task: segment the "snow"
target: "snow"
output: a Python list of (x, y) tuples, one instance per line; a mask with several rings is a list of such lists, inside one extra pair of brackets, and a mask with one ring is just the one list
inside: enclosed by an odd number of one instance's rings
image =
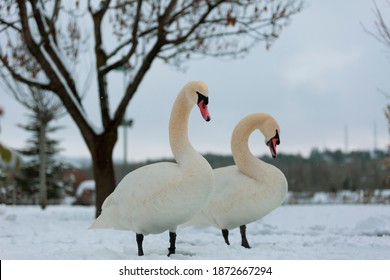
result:
[[(179, 228), (177, 234), (176, 255), (171, 255), (170, 259), (191, 260), (241, 259), (288, 260), (358, 260), (390, 260), (390, 205), (361, 205), (283, 205), (259, 221), (248, 225), (246, 234), (252, 249), (246, 249), (240, 246), (240, 235), (238, 229), (230, 231), (230, 246), (225, 245), (220, 231), (214, 228), (195, 227)], [(151, 260), (167, 260), (168, 233), (145, 236), (144, 245), (145, 257), (137, 257), (135, 234), (131, 232), (111, 230), (87, 230), (94, 219), (95, 207), (70, 206), (66, 205), (50, 206), (43, 210), (36, 206), (10, 206), (0, 205), (0, 259), (5, 260), (53, 259), (66, 260), (99, 260), (103, 259), (122, 260), (134, 259)]]
[(290, 191), (287, 195), (284, 203), (287, 204), (390, 204), (390, 189), (375, 189), (373, 190), (359, 190), (355, 191), (343, 190), (336, 193), (330, 192), (294, 192)]

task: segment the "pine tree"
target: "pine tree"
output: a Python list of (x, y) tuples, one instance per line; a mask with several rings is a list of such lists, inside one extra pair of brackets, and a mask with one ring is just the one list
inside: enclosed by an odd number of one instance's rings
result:
[[(24, 160), (24, 164), (21, 170), (20, 174), (17, 178), (18, 185), (21, 189), (21, 192), (28, 197), (33, 197), (40, 192), (40, 184), (39, 171), (41, 163), (40, 156), (40, 135), (42, 123), (39, 115), (34, 112), (29, 115), (30, 119), (29, 124), (18, 126), (28, 131), (33, 135), (28, 139), (26, 148), (19, 151), (23, 156)], [(45, 147), (46, 169), (47, 199), (59, 199), (63, 197), (67, 188), (70, 188), (72, 183), (69, 179), (64, 178), (64, 171), (72, 167), (70, 165), (60, 160), (59, 153), (62, 150), (59, 146), (59, 141), (48, 136), (59, 130), (62, 127), (51, 125), (49, 122), (45, 124), (46, 128), (46, 134), (45, 132), (46, 143)], [(46, 206), (41, 205), (43, 209)]]
[(63, 172), (71, 166), (60, 161), (58, 155), (61, 150), (59, 147), (59, 141), (48, 137), (48, 135), (53, 133), (62, 127), (51, 125), (52, 121), (58, 119), (65, 114), (64, 108), (61, 102), (56, 96), (49, 92), (33, 88), (23, 89), (12, 91), (17, 100), (30, 111), (29, 115), (30, 119), (28, 124), (18, 126), (32, 133), (30, 139), (28, 139), (26, 148), (19, 152), (25, 157), (25, 163), (17, 179), (21, 193), (29, 198), (34, 197), (39, 191), (39, 203), (44, 210), (47, 205), (47, 199), (57, 199), (62, 197), (66, 189), (71, 183), (63, 179)]

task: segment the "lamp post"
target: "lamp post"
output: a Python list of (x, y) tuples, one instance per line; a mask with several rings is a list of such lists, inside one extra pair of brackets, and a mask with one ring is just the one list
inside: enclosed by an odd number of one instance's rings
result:
[[(126, 119), (126, 113), (125, 111), (124, 117), (121, 123), (121, 126), (123, 126), (124, 138), (124, 161), (123, 163), (125, 168), (127, 165), (127, 128), (130, 127), (128, 128), (132, 127), (133, 123), (133, 119)], [(119, 71), (123, 73), (123, 92), (125, 92), (126, 88), (126, 71), (129, 69), (125, 66), (122, 66), (117, 68), (116, 67), (115, 71)]]
[(124, 163), (123, 163), (126, 168), (127, 165), (127, 127), (132, 127), (133, 123), (133, 119), (127, 119), (127, 120), (124, 118), (121, 123), (121, 126), (123, 126), (124, 136)]
[(1, 132), (1, 119), (4, 113), (4, 111), (2, 107), (0, 105), (0, 134)]

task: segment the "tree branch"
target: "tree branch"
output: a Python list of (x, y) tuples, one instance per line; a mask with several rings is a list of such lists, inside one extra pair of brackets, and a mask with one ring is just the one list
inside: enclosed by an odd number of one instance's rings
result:
[[(378, 7), (376, 3), (376, 1), (373, 1), (374, 5), (374, 9), (373, 11), (376, 17), (376, 21), (374, 21), (376, 32), (374, 32), (368, 29), (362, 24), (361, 25), (364, 31), (381, 43), (385, 45), (386, 47), (390, 47), (390, 29), (387, 25), (383, 17), (381, 12)], [(388, 4), (390, 4), (389, 0), (388, 2), (387, 0)]]
[(174, 40), (170, 40), (166, 42), (169, 44), (177, 45), (186, 41), (194, 32), (201, 24), (203, 24), (208, 15), (212, 12), (212, 10), (222, 3), (225, 0), (222, 0), (215, 2), (214, 5), (209, 5), (209, 7), (207, 11), (201, 16), (197, 23), (193, 25), (185, 35)]
[[(101, 70), (101, 74), (105, 75), (106, 74), (114, 69), (115, 69), (122, 66), (128, 61), (129, 61), (132, 56), (135, 52), (138, 45), (138, 41), (137, 36), (139, 23), (141, 16), (142, 0), (138, 0), (137, 6), (137, 10), (134, 22), (132, 33), (132, 37), (130, 41), (127, 42), (132, 44), (132, 46), (127, 54), (123, 57), (117, 61), (108, 66)], [(112, 52), (111, 56), (119, 51), (122, 48), (118, 48)], [(127, 45), (122, 45), (124, 46), (128, 45), (126, 44)], [(109, 57), (108, 55), (107, 58)]]
[(37, 24), (40, 35), (43, 40), (43, 45), (46, 51), (55, 65), (59, 69), (60, 75), (64, 78), (66, 83), (76, 98), (79, 106), (82, 106), (81, 99), (78, 93), (76, 88), (75, 83), (70, 74), (70, 73), (63, 64), (57, 53), (53, 48), (54, 39), (52, 42), (50, 36), (50, 30), (46, 30), (45, 25), (49, 25), (47, 23), (42, 21), (46, 19), (42, 13), (40, 8), (36, 5), (35, 1), (31, 1), (33, 9), (33, 13), (35, 21)]
[[(107, 54), (107, 59), (109, 59), (114, 56), (124, 47), (134, 42), (135, 39), (132, 36), (131, 38), (118, 45), (110, 54)], [(146, 36), (158, 30), (158, 26), (155, 26), (139, 33), (137, 37), (138, 38), (137, 40)]]
[(50, 83), (44, 84), (36, 80), (29, 79), (25, 77), (24, 77), (13, 70), (8, 63), (6, 59), (0, 55), (0, 60), (3, 64), (7, 70), (15, 80), (24, 84), (30, 87), (35, 87), (42, 90), (54, 90), (50, 87)]
[[(22, 30), (20, 28), (16, 27), (14, 23), (12, 23), (8, 22), (1, 18), (0, 19), (0, 23), (6, 26), (5, 28), (11, 28), (18, 32), (18, 33), (22, 33)], [(4, 30), (0, 30), (1, 33)]]
[(64, 105), (72, 116), (79, 128), (87, 143), (92, 141), (93, 136), (95, 133), (88, 122), (84, 111), (73, 94), (61, 80), (57, 75), (56, 71), (52, 67), (51, 61), (46, 59), (49, 59), (48, 55), (43, 53), (39, 46), (35, 41), (31, 33), (27, 12), (26, 4), (24, 0), (17, 0), (19, 8), (19, 15), (22, 28), (24, 41), (31, 54), (33, 55), (40, 65), (51, 83), (50, 87), (54, 93), (58, 95)]
[(100, 70), (106, 66), (107, 62), (107, 56), (105, 52), (102, 47), (102, 39), (101, 28), (102, 20), (108, 8), (111, 1), (109, 0), (103, 2), (102, 8), (96, 12), (93, 12), (90, 2), (88, 8), (93, 20), (94, 25), (95, 45), (96, 64), (96, 68), (98, 72), (98, 84), (99, 100), (101, 112), (102, 123), (104, 128), (107, 129), (110, 123), (109, 102), (107, 91), (107, 87), (106, 76)]
[(53, 39), (56, 44), (57, 44), (57, 42), (55, 24), (58, 18), (59, 13), (61, 5), (61, 0), (55, 0), (54, 8), (53, 9), (53, 13), (51, 17), (52, 18), (46, 18), (46, 19), (49, 24), (49, 29), (48, 33), (53, 35)]
[(175, 7), (177, 3), (177, 0), (172, 0), (168, 5), (163, 15), (159, 17), (158, 22), (159, 23), (157, 40), (153, 47), (145, 58), (142, 64), (134, 78), (132, 83), (127, 87), (125, 95), (118, 106), (111, 124), (112, 124), (112, 127), (118, 127), (122, 120), (128, 104), (131, 99), (139, 86), (144, 76), (151, 66), (152, 63), (157, 56), (160, 51), (162, 47), (166, 42), (166, 32), (164, 29), (165, 24), (169, 21), (169, 17)]
[(390, 30), (385, 21), (382, 15), (382, 14), (376, 4), (376, 2), (373, 3), (375, 3), (375, 7), (377, 19), (379, 21), (375, 22), (377, 30), (379, 34), (381, 40), (380, 41), (385, 44), (385, 45), (390, 46)]
[(159, 28), (159, 32), (162, 32), (164, 27), (169, 21), (169, 17), (171, 14), (177, 3), (177, 0), (171, 0), (171, 2), (170, 2), (165, 10), (164, 14), (158, 18)]
[(148, 71), (152, 64), (152, 63), (157, 56), (165, 42), (165, 37), (160, 38), (160, 36), (157, 41), (153, 47), (145, 58), (142, 64), (134, 78), (132, 83), (127, 87), (125, 95), (118, 106), (112, 121), (112, 127), (118, 127), (122, 120), (129, 102), (135, 93), (147, 71)]

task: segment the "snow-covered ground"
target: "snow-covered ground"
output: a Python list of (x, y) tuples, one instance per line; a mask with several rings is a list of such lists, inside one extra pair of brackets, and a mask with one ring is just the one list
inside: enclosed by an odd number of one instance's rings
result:
[[(390, 205), (302, 205), (296, 206), (286, 205), (279, 208), (258, 222), (248, 225), (247, 234), (251, 249), (246, 249), (240, 246), (240, 235), (238, 229), (230, 232), (230, 246), (225, 245), (219, 229), (194, 227), (178, 229), (176, 254), (169, 258), (174, 259), (300, 259), (359, 259), (390, 260)], [(10, 206), (0, 205), (0, 259), (6, 260), (15, 259), (90, 259), (94, 260), (105, 259), (138, 259), (136, 248), (135, 234), (131, 232), (108, 230), (87, 230), (94, 219), (94, 208), (74, 206), (49, 206), (44, 212), (38, 206)], [(168, 233), (145, 236), (144, 245), (145, 256), (141, 259), (167, 259)]]

